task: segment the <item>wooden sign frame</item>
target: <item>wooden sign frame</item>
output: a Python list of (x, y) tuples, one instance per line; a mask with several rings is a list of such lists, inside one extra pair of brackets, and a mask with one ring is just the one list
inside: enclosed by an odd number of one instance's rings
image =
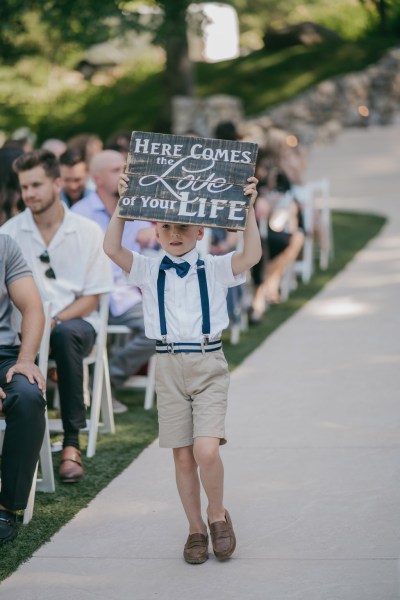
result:
[(248, 178), (254, 175), (258, 146), (254, 143), (162, 134), (148, 132), (134, 131), (132, 134), (126, 169), (129, 179), (128, 189), (119, 202), (118, 216), (124, 219), (133, 219), (162, 222), (194, 224), (233, 230), (244, 230), (247, 219), (249, 200), (243, 193)]

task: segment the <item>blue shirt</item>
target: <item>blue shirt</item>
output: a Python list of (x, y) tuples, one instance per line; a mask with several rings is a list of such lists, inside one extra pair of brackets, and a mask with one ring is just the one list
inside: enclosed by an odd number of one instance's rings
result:
[[(71, 202), (69, 198), (66, 194), (63, 188), (60, 195), (61, 199), (65, 204), (68, 208), (71, 208)], [(85, 187), (82, 198), (78, 201), (78, 202), (86, 197), (92, 193), (92, 191), (89, 187)]]

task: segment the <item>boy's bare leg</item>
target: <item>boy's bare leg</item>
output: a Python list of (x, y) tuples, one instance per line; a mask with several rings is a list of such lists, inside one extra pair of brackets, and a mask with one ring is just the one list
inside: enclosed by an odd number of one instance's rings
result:
[(236, 539), (229, 513), (224, 507), (223, 502), (223, 494), (224, 472), (223, 465), (219, 453), (219, 439), (208, 437), (198, 437), (194, 439), (193, 455), (200, 468), (200, 475), (201, 481), (208, 498), (208, 507), (207, 511), (211, 538), (214, 554), (218, 559), (223, 560), (227, 559), (231, 557), (236, 547)]
[(184, 509), (189, 522), (189, 534), (200, 533), (207, 534), (207, 528), (202, 518), (201, 512), (200, 489), (200, 483), (198, 473), (198, 466), (194, 458), (193, 451), (193, 445), (180, 448), (174, 448), (173, 453), (175, 465), (177, 487), (181, 500)]
[(208, 507), (207, 511), (209, 523), (225, 520), (225, 509), (223, 503), (224, 470), (222, 461), (219, 452), (219, 438), (209, 437), (197, 437), (194, 441), (193, 452), (194, 458), (200, 469), (200, 478), (204, 489), (208, 499)]

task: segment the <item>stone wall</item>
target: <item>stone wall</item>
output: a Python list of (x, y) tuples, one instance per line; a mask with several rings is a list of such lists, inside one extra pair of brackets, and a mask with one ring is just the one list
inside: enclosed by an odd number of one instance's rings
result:
[(231, 121), (237, 125), (243, 122), (244, 117), (241, 101), (236, 97), (225, 95), (213, 95), (203, 98), (195, 98), (184, 96), (176, 96), (173, 101), (173, 133), (180, 135), (192, 131), (203, 137), (213, 137), (213, 132), (217, 124), (222, 121)]
[(232, 120), (239, 128), (245, 139), (262, 145), (266, 129), (272, 126), (283, 128), (296, 135), (302, 143), (307, 145), (317, 141), (329, 140), (337, 134), (343, 127), (364, 126), (371, 124), (389, 124), (400, 107), (400, 47), (391, 50), (379, 61), (362, 72), (356, 72), (324, 81), (291, 100), (266, 111), (258, 116), (244, 117), (240, 100), (231, 96), (220, 95), (197, 99), (177, 97), (174, 104), (174, 133), (180, 134), (193, 129), (199, 134), (210, 138), (216, 124), (222, 120)]
[(275, 107), (256, 117), (246, 118), (243, 124), (246, 138), (256, 138), (261, 141), (265, 130), (272, 126), (281, 127), (293, 133), (305, 144), (327, 140), (335, 136), (343, 127), (364, 126), (371, 124), (385, 125), (391, 123), (400, 106), (400, 47), (391, 50), (378, 62), (361, 72), (352, 73), (324, 81), (291, 100)]

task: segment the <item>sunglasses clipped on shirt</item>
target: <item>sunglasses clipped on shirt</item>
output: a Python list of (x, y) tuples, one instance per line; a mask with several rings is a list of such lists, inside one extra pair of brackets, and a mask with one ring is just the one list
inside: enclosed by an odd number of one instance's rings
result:
[(46, 249), (42, 254), (38, 257), (41, 262), (49, 265), (46, 271), (45, 272), (45, 276), (51, 279), (56, 279), (56, 275), (53, 269), (50, 264), (50, 257)]

